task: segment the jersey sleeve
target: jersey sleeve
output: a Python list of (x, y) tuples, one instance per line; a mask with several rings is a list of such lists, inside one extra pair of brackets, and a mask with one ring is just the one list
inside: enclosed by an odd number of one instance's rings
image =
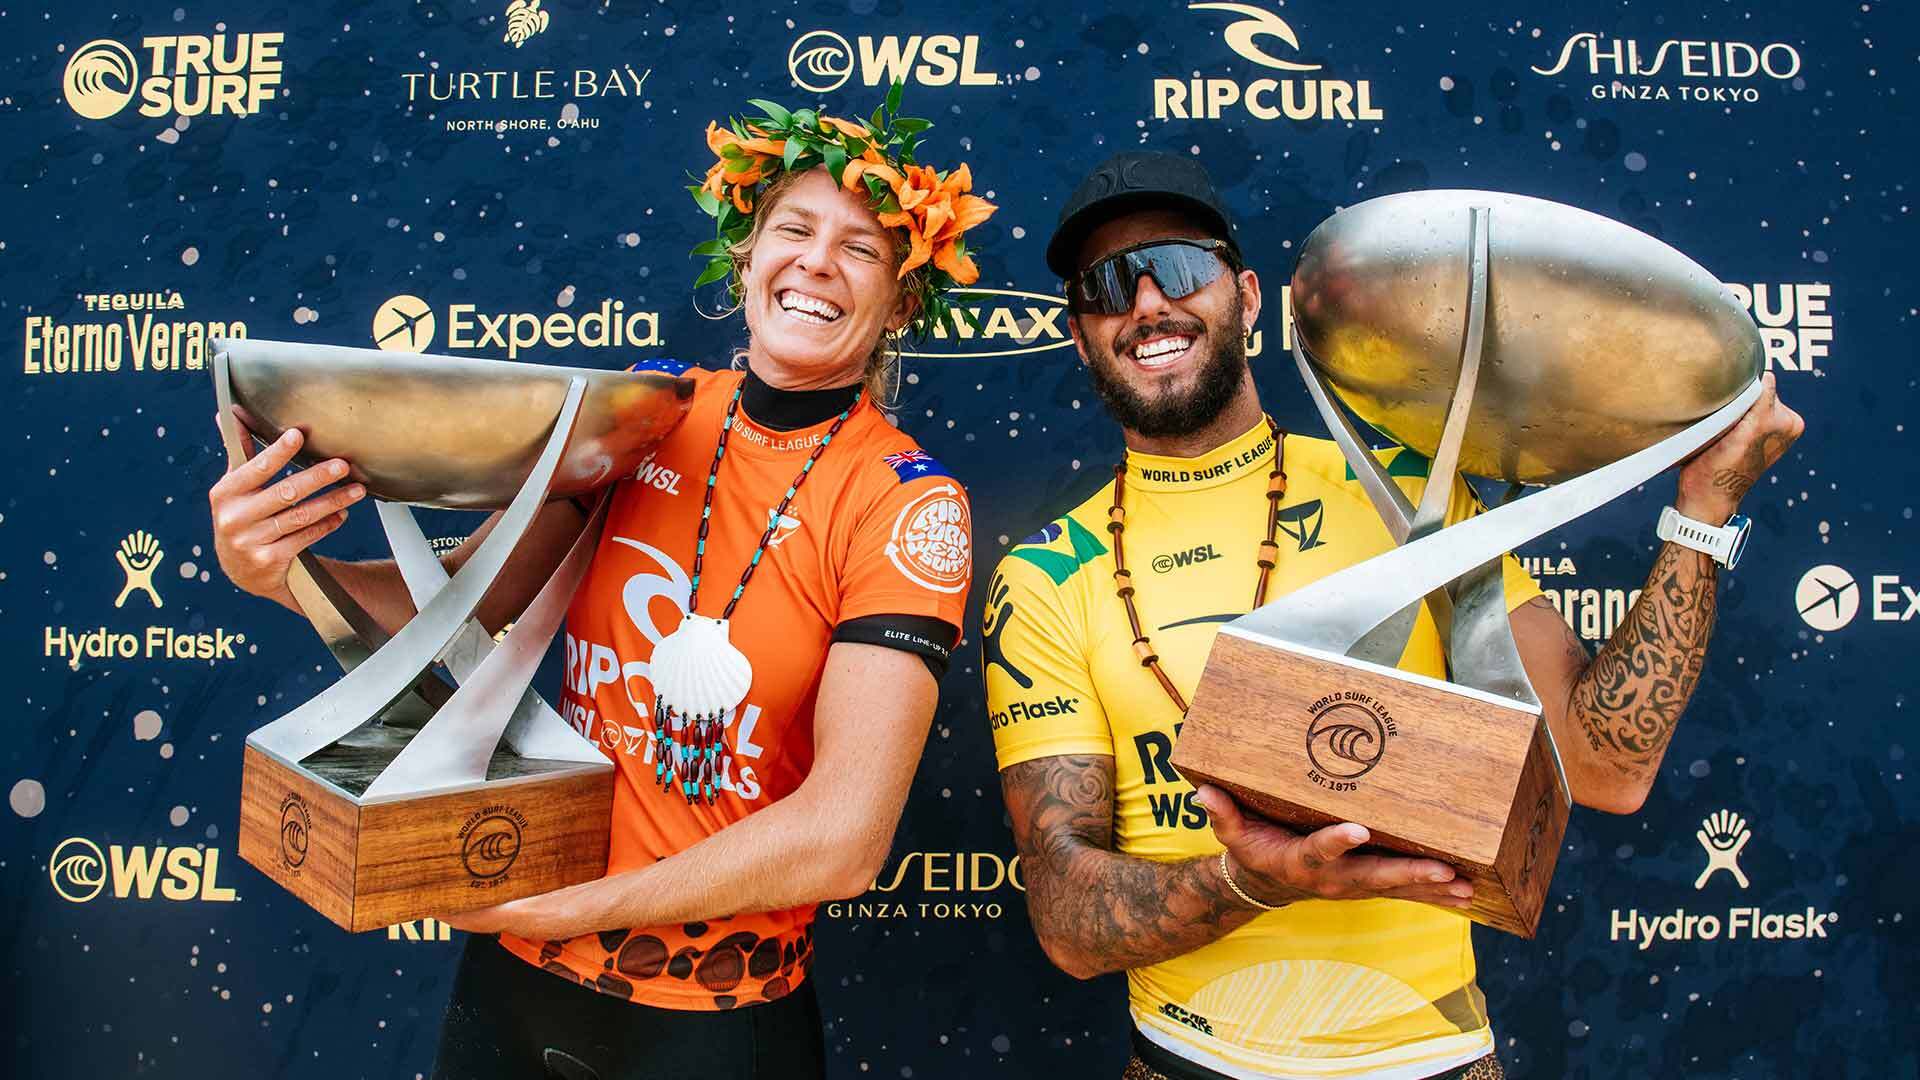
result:
[(972, 570), (971, 504), (959, 482), (941, 469), (938, 475), (921, 475), (908, 480), (881, 479), (881, 494), (870, 503), (856, 526), (843, 568), (839, 625), (877, 615), (917, 616), (940, 620), (957, 630), (963, 623)]
[[(1506, 605), (1509, 612), (1543, 594), (1536, 580), (1526, 572), (1517, 559), (1509, 552), (1502, 556), (1503, 581)], [(1451, 525), (1478, 515), (1487, 509), (1471, 487), (1463, 478), (1456, 476), (1447, 511), (1446, 524)]]
[(982, 665), (989, 719), (1000, 769), (1038, 758), (1070, 754), (1115, 754), (1112, 735), (1085, 659), (1084, 620), (1074, 617), (1044, 570), (1022, 559), (1017, 548), (1003, 559), (987, 588), (982, 625)]

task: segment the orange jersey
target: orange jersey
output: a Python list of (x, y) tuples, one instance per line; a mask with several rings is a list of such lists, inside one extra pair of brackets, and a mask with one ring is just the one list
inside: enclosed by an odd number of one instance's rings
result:
[[(643, 867), (683, 849), (792, 793), (812, 768), (814, 702), (836, 627), (867, 616), (908, 616), (961, 625), (971, 569), (970, 511), (963, 488), (864, 399), (822, 454), (783, 517), (730, 623), (730, 640), (752, 663), (752, 683), (745, 701), (723, 720), (734, 752), (715, 803), (693, 803), (656, 782), (648, 661), (656, 644), (678, 626), (686, 611), (697, 526), (721, 423), (742, 373), (687, 370), (699, 385), (688, 417), (636, 473), (618, 483), (592, 564), (568, 611), (562, 713), (617, 764), (608, 874)], [(502, 937), (503, 944), (522, 959), (605, 992), (666, 1009), (712, 1010), (776, 999), (791, 991), (810, 972), (813, 905), (680, 925), (605, 931), (558, 943)], [(833, 421), (784, 432), (765, 429), (738, 411), (718, 475), (697, 613), (719, 617), (779, 503)]]

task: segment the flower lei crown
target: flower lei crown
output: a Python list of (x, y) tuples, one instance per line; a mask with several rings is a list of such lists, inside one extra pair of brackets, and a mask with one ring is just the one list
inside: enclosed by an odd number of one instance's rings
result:
[(928, 120), (898, 115), (902, 84), (895, 82), (866, 125), (826, 115), (811, 109), (790, 110), (760, 98), (748, 102), (762, 113), (745, 119), (729, 118), (725, 127), (709, 122), (706, 144), (718, 157), (701, 184), (687, 188), (701, 208), (716, 220), (716, 238), (697, 245), (691, 255), (709, 259), (694, 287), (726, 278), (733, 271), (730, 250), (750, 234), (758, 195), (783, 172), (802, 172), (824, 164), (835, 182), (850, 192), (865, 190), (882, 226), (902, 230), (910, 249), (896, 276), (900, 279), (925, 266), (915, 291), (919, 305), (908, 331), (919, 338), (953, 317), (948, 293), (979, 278), (961, 234), (990, 217), (998, 207), (971, 193), (972, 176), (966, 163), (945, 174), (914, 161), (922, 133), (934, 126)]

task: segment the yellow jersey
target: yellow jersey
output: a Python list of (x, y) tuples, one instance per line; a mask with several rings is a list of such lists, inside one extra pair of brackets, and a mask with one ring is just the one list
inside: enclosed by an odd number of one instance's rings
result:
[[(1431, 905), (1383, 900), (1293, 902), (1185, 955), (1128, 972), (1132, 1017), (1143, 1035), (1173, 1053), (1228, 1076), (1422, 1078), (1493, 1051), (1466, 918)], [(1114, 850), (1130, 856), (1176, 862), (1221, 851), (1192, 788), (1168, 764), (1183, 715), (1134, 653), (1122, 602), (1115, 594), (1107, 516), (1113, 494), (1111, 483), (1007, 552), (989, 585), (983, 628), (983, 664), (990, 718), (1000, 768), (1053, 755), (1112, 755), (1115, 773)], [(1266, 422), (1198, 459), (1127, 454), (1125, 543), (1140, 619), (1169, 677), (1190, 700), (1218, 628), (1251, 608), (1275, 446)], [(1394, 542), (1333, 442), (1289, 434), (1283, 442), (1288, 485), (1280, 516), (1280, 554), (1267, 595), (1272, 599), (1394, 547)], [(1444, 679), (1444, 654), (1430, 613), (1423, 607), (1398, 667)], [(1425, 484), (1427, 461), (1408, 450), (1378, 451), (1394, 480), (1416, 503)], [(1541, 593), (1510, 554), (1504, 561), (1508, 610)], [(1483, 509), (1469, 487), (1456, 480), (1447, 518), (1450, 524)]]

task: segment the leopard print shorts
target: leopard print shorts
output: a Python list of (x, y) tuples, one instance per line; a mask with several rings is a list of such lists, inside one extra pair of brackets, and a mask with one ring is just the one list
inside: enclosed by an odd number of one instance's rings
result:
[[(1454, 1070), (1434, 1076), (1431, 1080), (1505, 1080), (1505, 1074), (1496, 1056), (1492, 1054)], [(1136, 1055), (1128, 1062), (1121, 1075), (1121, 1080), (1172, 1080), (1168, 1076), (1155, 1070)]]

